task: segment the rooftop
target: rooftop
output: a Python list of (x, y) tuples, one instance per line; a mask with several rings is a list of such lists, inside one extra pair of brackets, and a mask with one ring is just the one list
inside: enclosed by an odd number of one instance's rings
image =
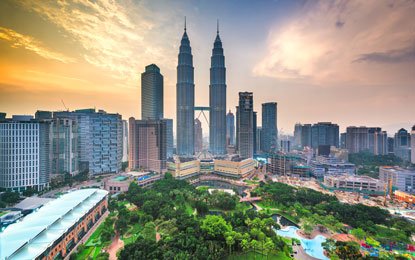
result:
[(0, 235), (0, 259), (33, 259), (39, 256), (70, 228), (92, 208), (100, 202), (109, 192), (99, 189), (81, 189), (63, 195), (59, 198), (47, 203), (37, 211), (28, 215), (21, 221), (8, 226)]

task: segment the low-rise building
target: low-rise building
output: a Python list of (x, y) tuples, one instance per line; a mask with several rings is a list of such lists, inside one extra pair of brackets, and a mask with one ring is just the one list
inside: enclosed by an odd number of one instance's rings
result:
[(387, 183), (391, 180), (394, 187), (401, 191), (408, 192), (414, 195), (415, 191), (415, 170), (405, 169), (400, 167), (394, 166), (381, 166), (383, 167), (379, 167), (379, 179), (386, 183)]
[(344, 174), (342, 175), (332, 175), (324, 176), (324, 185), (329, 188), (340, 189), (352, 190), (357, 191), (368, 191), (377, 192), (382, 191), (384, 187), (384, 183), (377, 179), (372, 178), (368, 176), (360, 176)]
[(47, 203), (37, 211), (28, 215), (21, 221), (8, 226), (0, 235), (0, 259), (62, 259), (68, 257), (76, 245), (83, 242), (86, 238), (89, 231), (96, 225), (107, 210), (108, 204), (107, 198), (108, 192), (100, 189), (81, 189), (63, 195), (59, 198)]
[(252, 158), (242, 159), (239, 157), (233, 157), (235, 158), (223, 159), (215, 159), (214, 162), (214, 173), (228, 177), (237, 178), (245, 177), (246, 176), (251, 173), (255, 170), (256, 163), (254, 159)]
[(168, 171), (172, 174), (174, 178), (181, 179), (185, 179), (199, 175), (201, 170), (200, 167), (200, 161), (194, 158), (185, 158), (175, 157), (173, 162), (168, 162)]
[(116, 193), (127, 192), (130, 184), (133, 180), (134, 179), (129, 177), (129, 176), (120, 175), (112, 178), (110, 178), (105, 181), (104, 182), (104, 189), (108, 191), (108, 192), (112, 194)]
[(351, 163), (345, 162), (335, 157), (327, 156), (317, 156), (315, 159), (311, 160), (310, 165), (311, 166), (313, 175), (317, 177), (322, 177), (326, 175), (341, 174), (346, 173), (351, 175), (355, 174), (355, 165)]

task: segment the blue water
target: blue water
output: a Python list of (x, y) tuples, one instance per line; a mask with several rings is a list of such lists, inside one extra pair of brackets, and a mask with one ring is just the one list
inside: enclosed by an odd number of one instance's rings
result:
[(299, 239), (304, 250), (307, 254), (315, 258), (324, 260), (328, 260), (330, 258), (327, 258), (324, 254), (324, 250), (321, 244), (326, 241), (325, 237), (321, 235), (317, 235), (314, 239), (309, 239), (303, 238), (297, 234), (297, 232), (298, 228), (294, 226), (290, 226), (280, 230), (275, 230), (277, 234), (284, 237), (293, 238)]
[(147, 175), (139, 177), (138, 176), (138, 181), (146, 180), (147, 179), (151, 177)]

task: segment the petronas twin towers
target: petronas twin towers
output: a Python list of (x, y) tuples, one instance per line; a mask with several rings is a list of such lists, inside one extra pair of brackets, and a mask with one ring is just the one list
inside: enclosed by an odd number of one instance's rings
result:
[[(181, 156), (194, 156), (194, 128), (195, 106), (195, 92), (193, 58), (191, 50), (190, 43), (186, 30), (186, 22), (185, 20), (184, 33), (181, 42), (178, 58), (176, 92), (177, 90), (177, 154)], [(219, 34), (219, 27), (218, 25), (217, 33), (212, 52), (210, 74), (209, 97), (209, 134), (210, 138), (209, 143), (209, 151), (215, 155), (222, 155), (226, 153), (226, 77), (225, 58), (223, 52), (222, 43)]]

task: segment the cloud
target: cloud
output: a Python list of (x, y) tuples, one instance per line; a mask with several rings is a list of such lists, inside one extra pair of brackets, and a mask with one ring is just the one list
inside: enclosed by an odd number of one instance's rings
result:
[(365, 62), (388, 63), (392, 63), (411, 62), (415, 62), (415, 45), (405, 48), (396, 50), (392, 50), (385, 52), (375, 52), (364, 54), (362, 54), (355, 60), (352, 62)]
[(20, 3), (25, 9), (36, 12), (46, 20), (63, 29), (64, 33), (81, 46), (80, 54), (86, 62), (100, 68), (111, 71), (111, 76), (116, 79), (120, 79), (131, 83), (137, 85), (136, 81), (137, 70), (143, 68), (150, 59), (154, 62), (169, 64), (171, 62), (166, 54), (165, 48), (154, 48), (151, 43), (147, 38), (152, 29), (155, 25), (149, 17), (151, 16), (144, 6), (143, 2), (138, 2), (102, 0), (91, 1), (87, 0), (59, 1), (37, 1), (25, 0)]
[(11, 29), (0, 27), (0, 40), (3, 40), (9, 42), (13, 48), (23, 48), (30, 51), (34, 52), (40, 56), (46, 59), (59, 61), (65, 63), (70, 63), (76, 60), (63, 54), (50, 50), (43, 46), (42, 42), (30, 36), (21, 34)]
[(389, 83), (403, 83), (414, 82), (413, 68), (415, 64), (414, 31), (413, 15), (415, 11), (415, 1), (402, 1), (394, 2), (392, 6), (389, 1), (370, 1), (311, 1), (306, 3), (297, 15), (283, 24), (273, 26), (269, 33), (267, 49), (263, 57), (258, 60), (253, 69), (254, 76), (276, 78), (282, 80), (307, 81), (312, 84), (329, 85), (340, 83), (382, 84)]

